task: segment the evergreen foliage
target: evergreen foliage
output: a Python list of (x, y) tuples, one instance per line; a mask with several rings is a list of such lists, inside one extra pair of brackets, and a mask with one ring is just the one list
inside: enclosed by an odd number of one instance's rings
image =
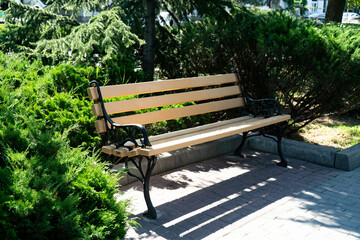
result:
[(35, 44), (36, 47), (33, 53), (40, 58), (52, 60), (51, 63), (54, 64), (61, 62), (71, 62), (76, 64), (86, 62), (88, 66), (100, 65), (106, 67), (107, 63), (116, 58), (123, 66), (130, 65), (133, 69), (134, 67), (135, 60), (133, 56), (134, 53), (132, 48), (134, 44), (138, 46), (143, 43), (136, 35), (131, 33), (129, 27), (124, 24), (121, 19), (121, 12), (119, 8), (114, 8), (111, 10), (102, 12), (97, 16), (93, 17), (88, 23), (79, 26), (72, 29), (71, 33), (62, 38), (46, 39), (40, 41)]
[(163, 75), (171, 78), (209, 74), (224, 73), (236, 65), (246, 90), (255, 98), (276, 97), (285, 105), (292, 118), (291, 129), (295, 130), (302, 127), (323, 114), (347, 111), (359, 104), (359, 72), (360, 68), (358, 27), (350, 25), (326, 25), (319, 27), (314, 26), (312, 21), (301, 21), (281, 11), (265, 13), (253, 12), (244, 8), (231, 13), (233, 17), (229, 19), (209, 18), (204, 21), (186, 24), (181, 32), (171, 29), (160, 32), (157, 56)]
[(0, 234), (3, 239), (15, 239), (16, 235), (16, 231), (14, 230), (12, 225), (9, 219), (9, 213), (8, 209), (7, 202), (11, 200), (11, 192), (10, 188), (12, 184), (13, 180), (10, 163), (6, 150), (4, 143), (0, 140)]
[(61, 12), (59, 11), (64, 10), (73, 18), (74, 18), (78, 15), (81, 10), (85, 10), (87, 12), (91, 12), (104, 10), (108, 10), (110, 8), (110, 4), (114, 1), (110, 0), (75, 0), (77, 1), (69, 0), (46, 0), (47, 8), (48, 9), (53, 12)]
[(59, 131), (69, 128), (76, 124), (79, 128), (74, 128), (68, 133), (70, 137), (70, 145), (74, 147), (81, 145), (89, 147), (99, 143), (99, 138), (94, 135), (93, 117), (90, 106), (90, 102), (86, 100), (84, 95), (88, 86), (89, 79), (92, 75), (90, 68), (86, 69), (76, 68), (70, 65), (60, 65), (56, 67), (45, 67), (38, 61), (31, 63), (23, 57), (12, 56), (12, 60), (1, 53), (0, 58), (0, 80), (1, 95), (0, 100), (2, 103), (0, 107), (1, 114), (0, 119), (0, 131), (8, 136), (3, 139), (13, 149), (20, 151), (25, 151), (31, 142), (26, 136), (31, 133), (28, 132), (32, 125), (31, 121), (44, 123), (39, 130), (46, 132), (55, 129)]
[(7, 24), (6, 25), (7, 31), (4, 31), (0, 36), (0, 51), (14, 53), (21, 52), (28, 52), (33, 48), (33, 44), (42, 39), (49, 39), (60, 38), (68, 35), (73, 27), (79, 25), (78, 22), (68, 17), (52, 13), (42, 9), (33, 8), (29, 6), (9, 0), (2, 0), (0, 1), (9, 5), (9, 7), (5, 15)]
[[(173, 23), (177, 25), (180, 29), (184, 23), (194, 21), (211, 16), (216, 16), (224, 18), (228, 17), (230, 15), (226, 8), (231, 9), (236, 8), (236, 4), (235, 1), (229, 0), (215, 0), (207, 1), (203, 0), (197, 1), (187, 1), (167, 0), (162, 1), (157, 1), (155, 10), (158, 17), (156, 20), (156, 27), (160, 29), (168, 27), (159, 15), (160, 11), (168, 12)], [(126, 24), (131, 27), (132, 31), (141, 38), (144, 38), (145, 28), (144, 16), (145, 10), (145, 5), (143, 0), (117, 0), (112, 2), (112, 6), (118, 6), (125, 12), (123, 20)], [(194, 16), (195, 11), (198, 13)]]
[[(0, 0), (7, 2), (10, 7), (6, 13), (6, 24), (4, 29), (0, 30), (0, 50), (6, 53), (23, 53), (32, 58), (41, 59), (45, 65), (55, 65), (61, 63), (68, 63), (99, 68), (106, 78), (110, 79), (112, 83), (121, 83), (122, 79), (119, 80), (119, 76), (123, 76), (134, 81), (137, 79), (142, 79), (142, 74), (133, 70), (141, 64), (137, 59), (137, 54), (143, 42), (135, 34), (131, 33), (130, 28), (124, 24), (121, 19), (123, 12), (120, 8), (115, 7), (108, 11), (104, 11), (99, 15), (92, 18), (88, 23), (80, 25), (74, 18), (75, 15), (69, 16), (65, 16), (50, 11), (57, 11), (60, 1), (53, 1), (54, 7), (51, 3), (45, 10), (33, 8), (10, 0)], [(62, 2), (68, 9), (78, 9), (78, 5), (67, 2)], [(84, 0), (84, 4), (91, 4), (92, 3)]]
[(349, 9), (359, 8), (360, 6), (360, 0), (348, 0), (346, 3), (346, 8)]
[[(105, 0), (81, 1), (48, 0), (45, 10), (35, 9), (16, 3), (12, 0), (0, 0), (3, 3), (7, 3), (10, 7), (7, 13), (8, 31), (0, 35), (1, 42), (0, 49), (4, 52), (23, 52), (27, 50), (30, 54), (35, 47), (35, 56), (44, 58), (51, 61), (44, 64), (52, 64), (67, 61), (84, 63), (88, 65), (99, 64), (105, 68), (116, 68), (115, 73), (109, 73), (110, 78), (121, 71), (132, 77), (141, 77), (133, 73), (134, 68), (140, 66), (140, 64), (153, 66), (154, 59), (149, 55), (153, 50), (154, 33), (148, 32), (149, 28), (153, 28), (156, 23), (152, 22), (145, 26), (145, 11), (150, 2), (155, 7), (154, 11), (158, 14), (162, 8), (168, 11), (176, 23), (190, 21), (189, 17), (196, 9), (200, 17), (215, 15), (225, 17), (230, 14), (224, 8), (234, 8), (235, 1), (231, 0), (191, 1), (140, 1), (118, 0), (113, 1)], [(82, 8), (87, 12), (98, 10), (110, 10), (101, 14), (90, 23), (76, 27), (78, 23), (74, 20)], [(131, 27), (131, 31), (144, 39), (148, 39), (148, 44), (141, 48), (139, 46), (142, 42), (133, 34), (129, 30), (120, 19)], [(64, 11), (71, 16), (62, 16), (57, 13)], [(163, 27), (157, 20), (157, 28)], [(146, 38), (144, 32), (151, 35)], [(141, 58), (141, 62), (133, 61)], [(143, 50), (151, 47), (150, 51)], [(144, 64), (145, 58), (149, 62)]]
[(109, 172), (106, 165), (100, 162), (95, 154), (84, 149), (96, 145), (100, 140), (95, 134), (90, 104), (82, 95), (90, 82), (87, 78), (93, 74), (91, 68), (83, 69), (64, 64), (54, 67), (45, 67), (38, 61), (31, 62), (24, 57), (18, 55), (6, 56), (0, 52), (0, 201), (0, 229), (1, 239), (123, 239), (129, 226), (134, 222), (128, 218), (129, 214), (126, 209), (128, 202), (122, 201), (118, 202), (114, 195), (117, 190), (118, 175)]

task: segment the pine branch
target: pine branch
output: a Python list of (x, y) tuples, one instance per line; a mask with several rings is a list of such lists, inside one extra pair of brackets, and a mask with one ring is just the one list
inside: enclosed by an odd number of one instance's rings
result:
[(79, 25), (77, 21), (69, 17), (56, 14), (43, 9), (32, 8), (32, 7), (18, 3), (12, 0), (8, 0), (8, 4), (9, 8), (6, 12), (6, 28), (9, 30), (4, 32), (0, 35), (1, 42), (0, 49), (4, 52), (24, 52), (28, 53), (34, 46), (33, 44), (41, 39), (54, 39), (63, 37), (69, 34), (72, 28)]
[(36, 21), (36, 24), (41, 24), (48, 21), (55, 20), (55, 19), (63, 24), (68, 24), (74, 26), (80, 25), (77, 21), (66, 16), (61, 15), (51, 12), (46, 9), (41, 9), (35, 8), (10, 0), (9, 3), (9, 8), (6, 12), (5, 17), (7, 22), (15, 24), (16, 23), (28, 24), (32, 24)]
[(110, 0), (48, 0), (47, 3), (49, 7), (48, 8), (50, 11), (55, 12), (59, 12), (60, 10), (64, 10), (70, 13), (73, 18), (74, 18), (78, 15), (81, 10), (85, 10), (87, 12), (93, 12), (106, 9), (110, 5), (112, 1)]
[(131, 50), (130, 47), (144, 43), (134, 34), (130, 32), (130, 27), (124, 24), (120, 18), (121, 12), (120, 8), (114, 8), (111, 10), (105, 11), (93, 18), (87, 23), (74, 28), (70, 34), (64, 37), (58, 39), (44, 40), (37, 42), (33, 54), (39, 57), (44, 57), (53, 63), (57, 63), (63, 61), (69, 61), (75, 63), (83, 63), (85, 62), (91, 65), (104, 64), (106, 61), (115, 57), (126, 57)]

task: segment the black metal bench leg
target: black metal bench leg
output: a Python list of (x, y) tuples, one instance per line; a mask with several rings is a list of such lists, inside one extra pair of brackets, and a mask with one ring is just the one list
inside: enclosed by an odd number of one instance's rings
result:
[(281, 146), (283, 135), (285, 131), (287, 124), (280, 124), (278, 125), (277, 138), (277, 145), (278, 153), (280, 157), (281, 160), (278, 164), (277, 162), (277, 166), (285, 167), (285, 169), (288, 165), (288, 163), (283, 154), (282, 148)]
[(149, 191), (149, 182), (151, 174), (155, 166), (157, 158), (154, 156), (150, 157), (146, 157), (148, 162), (148, 164), (145, 176), (143, 183), (143, 188), (144, 196), (148, 210), (148, 211), (144, 213), (144, 216), (151, 219), (155, 219), (157, 218), (157, 214), (155, 209), (151, 201)]
[(241, 152), (246, 140), (247, 140), (248, 134), (248, 132), (244, 132), (243, 134), (241, 143), (236, 150), (235, 149), (234, 155), (240, 156), (240, 157), (244, 158), (244, 156)]
[[(152, 219), (156, 219), (157, 215), (156, 211), (151, 201), (149, 190), (149, 183), (151, 175), (152, 172), (155, 166), (157, 158), (154, 156), (150, 157), (142, 156), (138, 156), (130, 159), (126, 158), (125, 163), (126, 168), (128, 169), (127, 171), (128, 175), (134, 177), (142, 183), (143, 187), (143, 191), (146, 204), (148, 209), (143, 215), (148, 218)], [(138, 176), (130, 172), (128, 165), (128, 160), (130, 160), (139, 171), (140, 175), (141, 176)], [(145, 174), (142, 168), (142, 162), (143, 158), (147, 158), (147, 166)], [(135, 160), (136, 158), (140, 160), (139, 161), (138, 164)]]

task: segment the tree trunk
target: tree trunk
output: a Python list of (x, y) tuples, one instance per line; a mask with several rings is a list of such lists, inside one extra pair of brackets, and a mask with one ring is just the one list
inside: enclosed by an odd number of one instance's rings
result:
[(325, 22), (332, 21), (341, 23), (342, 19), (342, 17), (345, 5), (345, 0), (329, 0), (327, 9), (326, 14)]
[(143, 64), (143, 70), (145, 73), (145, 79), (148, 80), (153, 80), (154, 70), (154, 53), (155, 31), (155, 12), (156, 0), (146, 0), (146, 5), (145, 26), (145, 39), (146, 43), (144, 47)]

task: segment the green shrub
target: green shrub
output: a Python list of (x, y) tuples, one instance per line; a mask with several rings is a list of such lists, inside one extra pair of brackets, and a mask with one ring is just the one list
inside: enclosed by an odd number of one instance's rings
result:
[(233, 67), (237, 68), (246, 91), (255, 98), (275, 97), (280, 100), (292, 117), (291, 128), (295, 130), (305, 125), (321, 115), (349, 110), (359, 104), (360, 96), (358, 92), (360, 84), (359, 76), (360, 68), (359, 47), (360, 35), (357, 27), (353, 26), (334, 25), (314, 26), (311, 21), (302, 21), (280, 11), (274, 11), (267, 13), (252, 12), (244, 9), (233, 12), (232, 20), (226, 20), (211, 18), (184, 26), (181, 31), (169, 30), (160, 35), (159, 42), (160, 48), (157, 54), (162, 74), (171, 78), (177, 77), (194, 76), (201, 74), (212, 74), (228, 72)]
[(16, 239), (16, 232), (13, 228), (12, 224), (9, 220), (10, 215), (8, 209), (7, 202), (11, 200), (11, 193), (10, 188), (13, 181), (13, 177), (11, 172), (10, 163), (9, 159), (6, 152), (5, 146), (0, 140), (0, 234), (2, 237), (2, 239)]
[(82, 145), (87, 147), (96, 146), (101, 142), (95, 131), (94, 120), (91, 109), (91, 103), (86, 98), (86, 89), (89, 83), (88, 77), (93, 76), (95, 71), (90, 68), (77, 68), (67, 64), (63, 64), (53, 67), (44, 67), (37, 61), (30, 63), (26, 58), (13, 55), (11, 60), (3, 54), (0, 54), (0, 88), (2, 93), (0, 99), (3, 104), (0, 104), (0, 109), (3, 113), (0, 117), (0, 125), (3, 125), (0, 131), (0, 139), (8, 139), (6, 141), (11, 148), (21, 151), (25, 150), (29, 144), (27, 139), (28, 131), (31, 127), (30, 121), (44, 123), (41, 130), (45, 132), (50, 129), (56, 129), (57, 131), (72, 128), (68, 135), (70, 142), (70, 146), (75, 147)]
[(78, 67), (73, 66), (75, 65), (65, 64), (64, 63), (50, 69), (49, 73), (52, 80), (53, 81), (58, 92), (69, 92), (73, 94), (77, 94), (83, 96), (87, 95), (86, 89), (89, 85), (89, 79), (94, 79), (95, 73), (94, 68), (88, 67), (84, 68)]
[[(303, 125), (325, 113), (342, 112), (355, 107), (359, 102), (359, 94), (357, 93), (360, 86), (359, 76), (360, 70), (360, 58), (353, 59), (352, 50), (344, 46), (360, 40), (360, 35), (358, 34), (343, 41), (337, 36), (332, 36), (326, 33), (326, 28), (319, 29), (314, 27), (309, 23), (298, 22), (292, 18), (284, 16), (280, 14), (269, 15), (267, 23), (259, 29), (259, 37), (261, 44), (260, 52), (264, 66), (268, 74), (268, 83), (264, 88), (281, 92), (280, 98), (288, 107), (294, 121), (294, 125), (303, 121)], [(348, 29), (336, 27), (344, 33)]]
[[(6, 53), (22, 53), (33, 59), (39, 59), (46, 65), (57, 65), (61, 63), (65, 63), (70, 64), (65, 66), (82, 66), (84, 71), (88, 71), (90, 66), (97, 71), (91, 73), (99, 76), (105, 82), (109, 82), (113, 84), (127, 82), (129, 81), (134, 82), (143, 79), (143, 74), (134, 70), (140, 65), (135, 56), (138, 52), (143, 41), (130, 31), (130, 28), (122, 22), (123, 12), (120, 8), (115, 7), (92, 18), (86, 24), (79, 24), (75, 19), (68, 16), (52, 13), (48, 10), (38, 9), (19, 3), (12, 1), (6, 15), (6, 23), (0, 30), (0, 50)], [(67, 82), (61, 82), (66, 85), (72, 81)], [(69, 73), (69, 69), (62, 69)], [(22, 22), (17, 20), (22, 18)]]
[(100, 162), (93, 152), (94, 146), (98, 150), (99, 138), (95, 132), (90, 103), (84, 96), (89, 81), (87, 77), (93, 73), (93, 69), (88, 68), (84, 69), (63, 64), (55, 67), (43, 67), (40, 61), (31, 62), (22, 56), (16, 55), (6, 56), (0, 52), (0, 201), (0, 234), (2, 239), (123, 239), (130, 224), (136, 224), (128, 218), (129, 214), (126, 209), (128, 202), (122, 201), (118, 202), (115, 197), (119, 175), (110, 174), (105, 163)]
[(129, 213), (125, 210), (128, 203), (123, 201), (119, 202), (114, 197), (117, 187), (117, 177), (104, 170), (106, 166), (98, 161), (96, 157), (78, 148), (70, 148), (65, 134), (50, 132), (45, 133), (37, 132), (32, 140), (32, 144), (28, 152), (16, 152), (10, 151), (9, 157), (13, 164), (13, 168), (1, 168), (1, 174), (5, 169), (11, 182), (7, 189), (7, 193), (0, 196), (6, 200), (1, 204), (6, 207), (6, 211), (1, 212), (1, 220), (7, 223), (9, 229), (1, 229), (9, 236), (16, 236), (11, 239), (120, 239), (125, 236), (129, 221), (128, 217)]

